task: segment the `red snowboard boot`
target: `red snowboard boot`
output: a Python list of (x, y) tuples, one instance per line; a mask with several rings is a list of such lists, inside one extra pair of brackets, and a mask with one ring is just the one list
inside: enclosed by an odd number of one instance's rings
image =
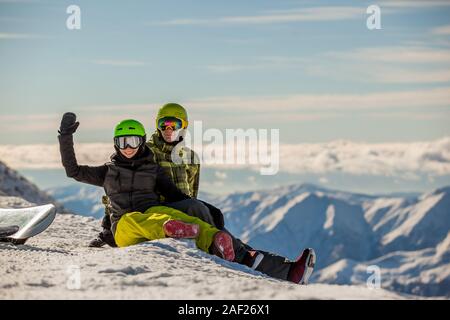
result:
[(174, 238), (197, 238), (200, 232), (200, 227), (196, 224), (187, 223), (177, 220), (169, 220), (164, 223), (163, 228), (166, 236)]
[(214, 240), (212, 246), (212, 253), (228, 261), (232, 261), (235, 259), (235, 255), (231, 236), (227, 233), (223, 231), (218, 231), (214, 237)]
[(288, 276), (288, 280), (298, 284), (304, 285), (308, 284), (308, 281), (313, 271), (316, 261), (316, 254), (312, 248), (306, 248), (303, 252), (298, 258), (292, 265), (289, 272)]

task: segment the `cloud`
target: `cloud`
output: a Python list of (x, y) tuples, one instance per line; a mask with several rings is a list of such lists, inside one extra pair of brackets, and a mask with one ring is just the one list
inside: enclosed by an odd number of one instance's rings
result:
[[(415, 179), (418, 174), (428, 174), (436, 177), (450, 174), (450, 136), (437, 140), (425, 142), (393, 143), (362, 143), (342, 140), (338, 140), (325, 143), (295, 144), (281, 144), (280, 149), (280, 172), (295, 174), (322, 174), (338, 172), (359, 175), (366, 175), (396, 177), (400, 177), (404, 179)], [(54, 145), (30, 145), (0, 146), (0, 159), (10, 166), (16, 169), (41, 169), (62, 168), (58, 146)], [(78, 160), (80, 164), (99, 165), (108, 161), (110, 155), (113, 151), (113, 145), (105, 143), (79, 143), (75, 146)], [(241, 165), (231, 164), (226, 165), (213, 164), (205, 166), (218, 169), (215, 174), (220, 181), (227, 176), (224, 170), (247, 168), (251, 170), (259, 170), (257, 166), (245, 164)], [(323, 179), (321, 183), (327, 183)]]
[(335, 172), (343, 172), (361, 175), (365, 174), (391, 176), (414, 176), (418, 173), (430, 173), (438, 175), (450, 174), (450, 137), (440, 139), (428, 142), (394, 143), (367, 144), (348, 141), (335, 141), (323, 144), (284, 145), (280, 148), (281, 168), (293, 173), (298, 172), (320, 173)]
[(215, 171), (215, 177), (219, 179), (219, 180), (223, 180), (227, 179), (227, 174), (225, 172), (219, 171)]
[(133, 60), (116, 60), (104, 59), (101, 59), (97, 60), (92, 60), (91, 63), (99, 65), (105, 65), (123, 67), (135, 67), (144, 66), (148, 64), (146, 63), (141, 61)]
[(28, 39), (37, 39), (50, 38), (47, 36), (39, 35), (35, 34), (15, 33), (6, 33), (2, 32), (4, 33), (0, 33), (0, 40), (9, 40)]
[(0, 0), (0, 4), (4, 3), (11, 4), (26, 4), (37, 3), (41, 3), (44, 1), (40, 0)]
[(246, 16), (230, 16), (207, 19), (177, 19), (156, 23), (151, 23), (151, 25), (157, 24), (158, 25), (176, 26), (191, 25), (245, 25), (268, 24), (298, 22), (315, 21), (333, 21), (340, 20), (357, 19), (365, 15), (366, 8), (362, 7), (343, 6), (339, 7), (315, 7), (277, 11), (272, 11), (271, 13), (265, 14)]
[(388, 108), (403, 108), (448, 106), (450, 99), (450, 87), (435, 88), (418, 90), (392, 91), (383, 91), (371, 93), (357, 94), (299, 94), (279, 96), (237, 96), (215, 97), (186, 101), (186, 106), (195, 110), (218, 108), (230, 110), (268, 112), (272, 114), (276, 114), (285, 111), (291, 111), (308, 110), (317, 111), (332, 110), (336, 111), (349, 110), (378, 110)]
[(446, 26), (437, 27), (433, 29), (432, 28), (432, 33), (438, 35), (450, 35), (450, 25), (444, 25)]
[[(260, 122), (286, 123), (302, 121), (313, 121), (328, 118), (338, 118), (346, 116), (342, 111), (350, 111), (366, 112), (366, 116), (376, 115), (383, 116), (382, 112), (389, 111), (388, 117), (394, 113), (395, 117), (412, 118), (419, 118), (424, 116), (430, 119), (449, 115), (432, 108), (448, 107), (450, 103), (450, 87), (439, 87), (419, 90), (391, 91), (383, 91), (359, 94), (298, 94), (271, 96), (229, 96), (192, 99), (179, 102), (187, 107), (194, 120), (203, 120), (218, 119), (214, 114), (214, 110), (227, 110), (226, 114), (221, 115), (220, 120), (223, 126), (234, 127), (237, 122), (235, 114), (239, 112), (239, 121), (245, 121), (250, 120)], [(149, 115), (155, 115), (162, 102), (150, 102), (146, 104), (90, 105), (71, 110), (77, 113), (83, 132), (89, 133), (89, 130), (109, 130), (125, 117), (134, 118), (153, 128), (153, 124), (149, 119)], [(62, 114), (14, 114), (0, 115), (3, 131), (14, 131), (19, 125), (22, 132), (54, 132), (58, 127)], [(423, 107), (423, 111), (410, 110)]]
[(312, 63), (305, 69), (308, 74), (330, 78), (329, 68), (333, 69), (332, 75), (339, 76), (340, 80), (345, 79), (346, 81), (373, 82), (389, 84), (396, 83), (411, 84), (448, 83), (450, 80), (450, 51), (438, 48), (422, 46), (389, 46), (385, 47), (376, 47), (360, 48), (345, 52), (329, 52), (322, 55), (325, 61), (333, 61), (333, 65)]
[[(4, 145), (0, 146), (0, 159), (12, 168), (21, 169), (58, 169), (62, 168), (59, 150), (59, 146), (55, 144), (36, 144), (34, 145)], [(111, 144), (101, 143), (86, 143), (82, 144), (76, 144), (75, 147), (79, 163), (93, 165), (100, 165), (108, 161), (109, 157), (113, 152), (114, 150)]]
[(324, 54), (328, 57), (331, 57), (347, 59), (351, 61), (357, 60), (366, 61), (374, 61), (388, 63), (410, 64), (415, 63), (450, 63), (450, 51), (436, 48), (432, 48), (420, 46), (386, 46), (384, 47), (372, 47), (355, 49), (355, 50), (347, 52), (332, 52)]
[(214, 64), (206, 66), (207, 70), (217, 73), (230, 73), (239, 71), (260, 70), (266, 70), (274, 68), (280, 69), (281, 68), (301, 68), (305, 66), (308, 62), (306, 59), (297, 57), (285, 57), (275, 56), (273, 57), (257, 57), (247, 63), (238, 64), (234, 63), (224, 64)]
[(290, 70), (299, 69), (303, 73), (311, 76), (331, 78), (341, 81), (373, 82), (390, 84), (395, 83), (442, 83), (449, 82), (450, 70), (450, 51), (438, 48), (415, 45), (403, 46), (393, 46), (360, 48), (343, 52), (327, 52), (311, 58), (287, 57), (255, 57), (251, 60), (234, 63), (219, 63), (207, 65), (206, 69), (214, 73), (225, 74), (239, 72), (251, 72), (258, 71), (269, 72), (276, 70), (286, 69)]
[(450, 5), (449, 1), (443, 0), (432, 0), (428, 1), (418, 0), (391, 0), (387, 1), (383, 1), (379, 3), (378, 3), (380, 7), (397, 8), (409, 8), (413, 9), (420, 8), (433, 8), (437, 7), (448, 6)]
[(249, 176), (247, 179), (249, 183), (254, 184), (256, 183), (256, 177), (254, 176)]
[(450, 82), (450, 69), (446, 70), (411, 70), (393, 69), (389, 69), (373, 75), (373, 79), (379, 82), (386, 83), (410, 84), (437, 83), (443, 83)]

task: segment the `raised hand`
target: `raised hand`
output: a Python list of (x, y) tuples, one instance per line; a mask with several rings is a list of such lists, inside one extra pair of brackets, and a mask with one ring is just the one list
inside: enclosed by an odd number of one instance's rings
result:
[(62, 135), (70, 135), (76, 132), (77, 129), (80, 123), (76, 121), (76, 116), (73, 112), (68, 112), (63, 115), (61, 122), (60, 128), (58, 132)]

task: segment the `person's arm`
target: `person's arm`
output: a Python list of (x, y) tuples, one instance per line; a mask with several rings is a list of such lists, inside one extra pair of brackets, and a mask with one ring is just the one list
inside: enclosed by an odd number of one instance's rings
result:
[(192, 198), (190, 197), (179, 190), (176, 186), (167, 176), (163, 168), (158, 165), (158, 168), (156, 182), (156, 189), (161, 193), (164, 198), (166, 202), (175, 202), (184, 200)]
[(78, 165), (73, 144), (73, 135), (78, 127), (79, 122), (76, 122), (76, 116), (72, 113), (66, 113), (63, 117), (59, 131), (60, 135), (58, 137), (60, 148), (61, 159), (67, 176), (73, 178), (78, 181), (98, 186), (103, 186), (103, 185), (107, 171), (107, 165), (97, 166), (82, 166)]

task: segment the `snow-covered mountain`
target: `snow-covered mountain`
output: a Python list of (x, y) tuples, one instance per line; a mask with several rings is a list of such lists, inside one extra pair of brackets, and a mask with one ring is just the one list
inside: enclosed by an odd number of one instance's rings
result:
[[(237, 193), (219, 197), (201, 193), (201, 198), (210, 201), (223, 210), (227, 227), (232, 233), (256, 248), (280, 254), (294, 260), (304, 247), (313, 247), (318, 254), (317, 269), (312, 280), (320, 282), (346, 284), (364, 283), (368, 277), (366, 267), (375, 264), (381, 268), (382, 287), (403, 292), (425, 295), (442, 295), (450, 297), (450, 270), (448, 239), (450, 228), (450, 187), (441, 188), (429, 193), (418, 195), (409, 194), (403, 195), (398, 194), (377, 196), (344, 192), (322, 188), (308, 183), (277, 188), (273, 190)], [(100, 199), (104, 192), (100, 188), (85, 186), (74, 186), (52, 190), (52, 194), (69, 208), (81, 213), (94, 213), (98, 217), (103, 215)]]
[(314, 247), (318, 254), (317, 270), (313, 279), (320, 282), (347, 284), (362, 283), (368, 279), (367, 266), (376, 265), (381, 268), (383, 287), (403, 292), (425, 295), (441, 295), (450, 296), (450, 249), (448, 245), (450, 228), (450, 187), (441, 188), (429, 193), (416, 196), (384, 196), (380, 197), (330, 190), (307, 184), (276, 188), (275, 190), (232, 194), (216, 200), (216, 205), (223, 209), (229, 230), (254, 247), (278, 253), (294, 259), (304, 246)]
[(0, 161), (0, 196), (4, 196), (15, 197), (19, 198), (24, 199), (29, 202), (35, 204), (41, 204), (54, 203), (61, 212), (66, 210), (51, 196), (47, 193), (41, 190), (34, 184), (28, 180), (16, 171), (10, 168)]
[(435, 247), (413, 251), (395, 251), (372, 260), (363, 262), (347, 259), (340, 260), (315, 273), (312, 281), (322, 283), (346, 284), (350, 283), (364, 285), (367, 281), (368, 275), (367, 271), (369, 266), (379, 266), (381, 274), (382, 287), (395, 291), (406, 292), (413, 294), (429, 296), (445, 296), (449, 297), (450, 281), (450, 231), (446, 238)]
[(64, 187), (52, 188), (45, 190), (66, 207), (70, 211), (83, 216), (91, 216), (97, 218), (103, 217), (104, 213), (104, 207), (101, 201), (103, 195), (105, 194), (103, 188), (84, 184), (72, 184)]

